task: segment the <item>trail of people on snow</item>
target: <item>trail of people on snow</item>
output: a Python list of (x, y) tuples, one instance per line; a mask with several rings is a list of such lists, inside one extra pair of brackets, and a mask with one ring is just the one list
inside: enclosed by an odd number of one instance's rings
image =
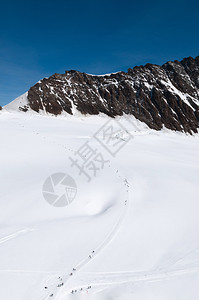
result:
[[(126, 189), (126, 199), (122, 201), (122, 205), (123, 207), (122, 212), (119, 217), (117, 221), (112, 228), (112, 229), (107, 235), (105, 239), (94, 249), (83, 259), (75, 266), (73, 268), (67, 275), (60, 278), (60, 284), (57, 285), (58, 288), (60, 288), (59, 291), (52, 291), (46, 296), (42, 297), (42, 300), (44, 300), (51, 299), (53, 296), (53, 299), (59, 299), (59, 297), (63, 297), (64, 294), (73, 293), (78, 291), (74, 288), (75, 289), (68, 289), (67, 283), (73, 281), (80, 270), (93, 260), (114, 238), (120, 229), (121, 226), (125, 218), (129, 204), (128, 202), (129, 188), (129, 184), (127, 180), (128, 179), (123, 179), (123, 184), (125, 185)], [(121, 175), (119, 175), (119, 171), (117, 170), (116, 169), (116, 173), (121, 179)], [(91, 286), (87, 286), (86, 289), (91, 288)], [(81, 288), (80, 289), (82, 292)]]
[[(49, 287), (49, 282), (53, 280), (53, 278), (49, 277), (47, 281), (46, 279), (44, 290), (45, 288), (45, 291), (41, 299), (43, 300), (52, 299), (52, 296), (54, 299), (58, 299), (60, 294), (62, 295), (67, 289), (67, 285), (68, 281), (74, 280), (75, 275), (77, 274), (79, 270), (85, 266), (108, 245), (114, 238), (118, 232), (125, 218), (129, 204), (128, 198), (129, 194), (129, 183), (127, 179), (122, 177), (120, 174), (119, 170), (115, 170), (115, 173), (122, 182), (122, 183), (125, 187), (126, 191), (126, 194), (125, 199), (122, 199), (122, 211), (119, 217), (109, 233), (107, 235), (105, 239), (94, 249), (93, 249), (91, 253), (88, 253), (88, 256), (83, 259), (75, 266), (73, 268), (67, 275), (63, 276), (58, 276), (57, 280), (56, 281), (56, 287), (60, 288), (59, 291), (55, 291)], [(75, 153), (75, 151), (67, 146), (53, 141), (48, 139), (42, 134), (36, 131), (33, 131), (34, 134), (40, 136), (49, 143), (55, 144), (63, 149), (71, 152)], [(20, 127), (24, 128), (26, 124), (18, 124)], [(46, 290), (47, 292), (48, 290), (47, 295), (46, 294)], [(110, 164), (109, 167), (111, 168)]]

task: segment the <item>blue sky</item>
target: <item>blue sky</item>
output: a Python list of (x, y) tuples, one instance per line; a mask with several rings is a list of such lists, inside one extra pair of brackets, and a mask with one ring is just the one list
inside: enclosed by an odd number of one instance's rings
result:
[(73, 69), (94, 74), (101, 74), (115, 72), (121, 70), (125, 71), (131, 67), (149, 62), (158, 64), (162, 64), (168, 60), (181, 59), (188, 56), (199, 56), (199, 40), (198, 36), (199, 20), (198, 16), (199, 2), (191, 0), (156, 1), (112, 0), (86, 0), (82, 1), (78, 0), (34, 1), (28, 0), (8, 0), (1, 3), (0, 20), (0, 105), (6, 104), (26, 91), (39, 80), (55, 73), (63, 73), (67, 70)]

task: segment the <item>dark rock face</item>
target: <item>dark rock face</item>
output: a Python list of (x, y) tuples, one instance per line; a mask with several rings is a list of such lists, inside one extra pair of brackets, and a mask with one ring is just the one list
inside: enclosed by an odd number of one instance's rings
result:
[(126, 72), (120, 72), (109, 75), (98, 76), (90, 75), (76, 71), (66, 71), (65, 74), (55, 74), (47, 79), (45, 78), (31, 88), (28, 93), (28, 100), (30, 108), (37, 112), (44, 110), (55, 115), (61, 114), (64, 111), (72, 115), (74, 108), (84, 114), (90, 114), (95, 115), (101, 113), (114, 117), (118, 115), (127, 114), (133, 115), (141, 121), (146, 123), (149, 127), (154, 129), (159, 130), (164, 126), (172, 130), (188, 132), (189, 133), (196, 132), (199, 127), (199, 56), (194, 59), (192, 57), (186, 58), (181, 61), (168, 62), (161, 66), (148, 64), (130, 69)]
[(22, 107), (20, 105), (19, 109), (20, 111), (27, 112), (29, 110), (29, 106), (25, 105)]

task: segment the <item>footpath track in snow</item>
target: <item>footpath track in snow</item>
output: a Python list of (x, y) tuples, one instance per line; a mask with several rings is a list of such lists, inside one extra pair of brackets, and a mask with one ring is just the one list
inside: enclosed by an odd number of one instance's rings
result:
[[(63, 297), (68, 294), (72, 292), (71, 291), (76, 289), (75, 280), (76, 275), (79, 274), (80, 269), (81, 269), (91, 262), (98, 254), (100, 254), (103, 249), (105, 249), (108, 244), (113, 240), (117, 233), (119, 231), (122, 224), (125, 219), (129, 205), (128, 197), (129, 195), (129, 184), (127, 180), (128, 179), (123, 179), (123, 184), (125, 185), (126, 191), (126, 200), (122, 199), (122, 211), (118, 219), (112, 228), (112, 229), (107, 235), (105, 239), (90, 253), (88, 253), (88, 256), (83, 259), (75, 266), (73, 270), (71, 270), (71, 273), (67, 275), (64, 279), (64, 283), (62, 287), (56, 292), (56, 290), (53, 294), (55, 300), (63, 299)], [(72, 284), (74, 280), (74, 288), (67, 287), (69, 282), (71, 287), (71, 282), (72, 282)], [(52, 298), (51, 294), (41, 300), (44, 300), (50, 299)], [(116, 170), (116, 174), (121, 178), (121, 175), (120, 175), (118, 170)]]
[[(26, 265), (22, 266), (21, 263), (21, 269), (15, 269), (18, 265), (14, 265), (10, 264), (10, 270), (6, 269), (7, 267), (5, 263), (1, 272), (2, 286), (4, 284), (7, 288), (6, 281), (8, 281), (8, 287), (11, 286), (9, 280), (12, 280), (12, 290), (16, 290), (16, 285), (22, 286), (22, 291), (27, 290), (27, 295), (24, 299), (36, 300), (34, 299), (42, 300), (57, 299), (55, 300), (78, 299), (82, 296), (90, 296), (95, 299), (95, 296), (101, 295), (101, 293), (109, 296), (113, 296), (112, 291), (118, 292), (116, 291), (128, 292), (126, 286), (130, 291), (128, 299), (133, 298), (135, 293), (135, 299), (137, 294), (135, 287), (140, 285), (142, 288), (137, 290), (146, 290), (146, 294), (148, 292), (144, 285), (151, 282), (156, 282), (161, 281), (160, 286), (156, 285), (157, 289), (161, 289), (162, 297), (157, 297), (157, 299), (165, 299), (165, 294), (161, 287), (164, 285), (166, 290), (172, 291), (174, 298), (166, 297), (170, 299), (189, 299), (189, 297), (186, 298), (186, 292), (190, 292), (193, 286), (193, 291), (191, 299), (196, 299), (193, 295), (197, 297), (197, 290), (199, 270), (198, 261), (198, 242), (196, 234), (197, 232), (197, 223), (194, 219), (197, 220), (197, 215), (198, 207), (194, 201), (190, 201), (192, 199), (197, 198), (197, 180), (196, 180), (198, 172), (197, 164), (198, 160), (194, 160), (193, 157), (197, 156), (199, 147), (192, 152), (190, 150), (190, 154), (194, 154), (188, 157), (185, 150), (189, 153), (189, 147), (180, 153), (180, 159), (179, 156), (179, 149), (183, 149), (184, 143), (184, 139), (178, 141), (175, 135), (171, 137), (172, 141), (166, 141), (162, 143), (162, 140), (156, 144), (154, 139), (149, 139), (148, 148), (140, 152), (146, 154), (146, 160), (141, 161), (140, 158), (139, 150), (145, 146), (147, 141), (145, 139), (148, 135), (148, 133), (145, 137), (143, 133), (144, 141), (140, 139), (137, 146), (135, 145), (135, 152), (132, 151), (132, 164), (129, 163), (129, 178), (131, 178), (131, 173), (132, 165), (137, 171), (141, 166), (143, 174), (134, 172), (136, 173), (135, 180), (145, 179), (142, 176), (144, 173), (146, 179), (147, 176), (151, 176), (150, 170), (154, 171), (159, 170), (161, 166), (166, 172), (162, 179), (166, 179), (163, 186), (160, 186), (166, 194), (163, 198), (160, 203), (161, 208), (154, 203), (158, 194), (153, 195), (153, 185), (149, 194), (145, 182), (135, 182), (135, 194), (136, 192), (135, 205), (138, 198), (139, 201), (139, 194), (137, 198), (137, 187), (139, 183), (139, 188), (145, 189), (146, 194), (145, 199), (157, 208), (156, 212), (161, 214), (157, 220), (158, 227), (155, 224), (151, 226), (152, 230), (155, 228), (155, 235), (156, 233), (156, 227), (159, 238), (163, 235), (162, 232), (164, 232), (166, 238), (168, 236), (171, 241), (169, 234), (171, 233), (171, 238), (173, 237), (174, 242), (170, 244), (168, 242), (168, 248), (164, 248), (164, 243), (160, 250), (156, 251), (156, 250), (163, 239), (158, 239), (156, 235), (155, 236), (157, 242), (154, 245), (150, 246), (148, 239), (148, 232), (153, 233), (151, 237), (154, 237), (154, 233), (147, 226), (147, 221), (146, 224), (147, 230), (142, 232), (143, 233), (142, 238), (147, 241), (141, 246), (135, 242), (140, 240), (140, 232), (135, 235), (132, 234), (133, 243), (132, 248), (128, 248), (128, 253), (130, 254), (133, 247), (136, 246), (135, 254), (137, 254), (136, 250), (143, 249), (143, 251), (140, 255), (140, 259), (144, 259), (148, 260), (148, 256), (144, 257), (145, 247), (149, 246), (150, 250), (154, 257), (160, 253), (161, 255), (158, 260), (155, 260), (155, 263), (150, 265), (135, 263), (137, 256), (133, 254), (128, 258), (123, 256), (125, 264), (123, 265), (119, 264), (116, 269), (117, 263), (115, 257), (123, 257), (119, 254), (123, 255), (123, 250), (125, 246), (125, 242), (128, 242), (130, 234), (120, 241), (119, 237), (120, 235), (120, 239), (124, 230), (130, 228), (126, 226), (129, 220), (128, 218), (130, 215), (128, 209), (129, 204), (132, 206), (132, 203), (126, 203), (126, 206), (123, 197), (125, 197), (125, 193), (118, 198), (117, 206), (118, 210), (115, 210), (113, 215), (110, 212), (110, 216), (116, 215), (117, 212), (117, 217), (109, 219), (113, 227), (109, 227), (109, 233), (104, 227), (103, 233), (103, 237), (100, 242), (99, 237), (97, 240), (99, 244), (97, 244), (95, 239), (95, 245), (92, 249), (92, 238), (90, 241), (86, 251), (83, 248), (82, 254), (76, 246), (77, 254), (75, 258), (75, 263), (69, 261), (72, 258), (71, 253), (74, 249), (73, 240), (73, 235), (70, 244), (72, 251), (67, 256), (65, 244), (61, 244), (63, 251), (57, 251), (58, 255), (56, 256), (50, 255), (53, 257), (53, 261), (48, 260), (43, 267), (41, 263), (36, 266), (34, 272), (34, 265), (28, 263), (26, 271)], [(75, 134), (65, 138), (64, 139), (65, 133), (57, 131), (57, 137), (54, 133), (49, 135), (49, 132), (44, 130), (38, 126), (34, 127), (23, 119), (18, 121), (18, 125), (22, 131), (27, 129), (34, 134), (34, 142), (38, 140), (38, 144), (40, 141), (44, 151), (47, 147), (52, 146), (53, 150), (52, 154), (60, 154), (59, 168), (62, 167), (62, 159), (66, 157), (66, 153), (70, 154), (75, 152), (71, 149), (78, 139), (90, 139), (91, 135), (77, 137)], [(27, 235), (29, 238), (29, 233), (24, 231), (26, 230), (26, 225), (21, 228), (17, 227), (9, 231), (4, 231), (0, 239), (1, 249), (12, 247), (14, 252), (15, 250), (13, 246), (16, 238), (16, 244)], [(167, 287), (167, 281), (171, 280), (171, 285), (182, 285), (182, 282), (191, 281), (194, 283), (189, 286), (180, 288), (181, 295), (185, 292), (185, 297), (176, 297), (176, 292), (175, 288), (171, 289)], [(167, 194), (165, 188), (165, 182), (169, 188), (173, 192), (178, 191), (177, 198), (181, 199), (175, 203), (175, 197), (171, 196), (170, 202), (168, 202), (168, 206), (164, 205)], [(183, 172), (186, 174), (186, 178), (183, 177), (175, 182), (175, 186), (171, 184), (173, 179), (167, 181), (167, 172), (170, 175), (174, 169), (177, 169), (176, 174), (174, 171), (175, 178), (178, 178)], [(146, 211), (140, 209), (142, 218), (138, 218), (137, 222), (138, 226), (142, 220), (146, 221), (145, 217), (149, 215), (151, 221), (154, 216), (151, 209)], [(110, 175), (121, 177), (118, 183), (123, 182), (126, 188), (128, 184), (119, 174), (117, 169), (112, 173), (112, 165)], [(168, 227), (165, 232), (161, 230), (165, 226), (159, 227), (159, 223), (161, 226), (161, 216), (165, 217), (165, 219), (163, 217), (162, 225), (165, 220), (165, 223), (169, 220), (172, 226)], [(116, 255), (112, 258), (107, 255), (109, 252), (114, 253), (114, 245), (119, 246), (120, 247)], [(153, 178), (151, 179), (150, 183), (155, 180), (159, 184), (158, 178), (160, 175), (156, 171), (156, 174), (152, 174)], [(105, 267), (106, 272), (95, 272), (101, 269), (101, 265), (98, 262), (98, 258), (101, 263), (106, 264)], [(168, 157), (168, 160), (165, 159), (165, 163), (162, 163), (161, 159), (167, 157), (167, 151), (169, 154), (171, 149), (172, 155)], [(20, 294), (18, 297), (12, 293), (12, 296), (7, 299), (21, 299), (22, 299)], [(183, 237), (181, 242), (179, 235), (181, 229), (187, 236)], [(110, 257), (110, 270), (107, 263), (106, 259)], [(114, 263), (115, 263), (114, 269), (117, 272), (108, 272), (111, 270)], [(82, 231), (80, 226), (80, 233), (77, 234), (76, 239), (80, 237)], [(66, 263), (61, 264), (57, 263), (58, 259)], [(182, 184), (185, 183), (185, 188), (181, 192)], [(176, 217), (178, 216), (178, 211), (181, 216), (176, 222)], [(172, 236), (173, 224), (176, 231)], [(146, 203), (140, 203), (144, 205), (139, 207), (146, 208)], [(52, 167), (57, 166), (57, 159)], [(185, 167), (181, 168), (182, 162), (185, 163)], [(133, 205), (136, 217), (136, 206)], [(1, 297), (2, 299), (6, 299), (7, 295), (5, 291), (6, 298), (5, 296)], [(186, 192), (186, 188), (189, 191), (188, 198)], [(49, 255), (45, 250), (45, 258)], [(76, 291), (74, 294), (71, 294), (71, 290)], [(125, 219), (126, 214), (128, 211), (128, 217)], [(79, 241), (78, 248), (82, 245)], [(121, 271), (120, 270), (126, 269), (130, 271)], [(166, 166), (167, 162), (169, 165), (167, 170)], [(131, 266), (131, 258), (134, 259)], [(120, 299), (124, 299), (122, 294), (121, 298), (117, 295)], [(166, 147), (165, 153), (162, 149)], [(51, 227), (51, 230), (54, 226), (54, 222)], [(90, 269), (92, 272), (85, 272)], [(190, 185), (186, 185), (187, 180)], [(144, 270), (139, 272), (134, 270)], [(70, 277), (70, 272), (74, 274)], [(91, 219), (91, 223), (87, 222), (92, 225), (92, 217)], [(68, 258), (69, 263), (65, 262)], [(39, 273), (36, 275), (30, 273), (32, 273)], [(31, 134), (29, 138), (33, 138)], [(174, 210), (177, 206), (178, 210)], [(191, 216), (189, 220), (188, 214)], [(55, 221), (59, 220), (59, 216)], [(182, 227), (183, 223), (186, 227)], [(23, 260), (22, 256), (20, 264)], [(88, 286), (92, 286), (91, 290)], [(149, 163), (149, 158), (152, 161)], [(45, 271), (42, 271), (42, 266)], [(177, 161), (176, 165), (173, 163)], [(158, 184), (154, 186), (157, 188)], [(162, 197), (162, 190), (160, 194)], [(33, 263), (37, 261), (34, 259)], [(76, 223), (75, 219), (72, 220)], [(114, 243), (112, 244), (113, 239), (114, 239)], [(168, 143), (168, 149), (166, 148)], [(156, 170), (155, 167), (159, 167)], [(117, 236), (119, 230), (119, 236)], [(192, 231), (194, 235), (191, 235)], [(174, 244), (175, 240), (177, 244)], [(57, 248), (61, 250), (61, 247)], [(62, 256), (59, 256), (60, 252)], [(52, 271), (53, 267), (55, 271)], [(190, 200), (189, 205), (187, 204)], [(192, 222), (192, 216), (193, 218), (193, 223)], [(156, 165), (156, 160), (158, 161)], [(139, 179), (139, 174), (141, 175)], [(47, 228), (48, 233), (49, 228)], [(32, 240), (34, 241), (34, 236)], [(185, 197), (183, 194), (184, 191)], [(69, 264), (70, 268), (68, 269)], [(186, 226), (190, 224), (190, 226)]]
[[(75, 266), (73, 268), (69, 273), (61, 278), (57, 278), (60, 279), (60, 284), (53, 283), (53, 278), (56, 278), (50, 276), (45, 282), (45, 286), (48, 286), (48, 290), (44, 291), (42, 297), (41, 295), (41, 300), (54, 299), (59, 300), (57, 299), (62, 299), (63, 295), (68, 294), (71, 290), (68, 291), (68, 282), (74, 282), (74, 288), (75, 286), (75, 278), (77, 274), (79, 274), (80, 269), (81, 269), (91, 262), (97, 255), (101, 253), (102, 250), (106, 248), (106, 247), (114, 238), (118, 232), (124, 220), (128, 210), (129, 204), (129, 183), (127, 178), (122, 178), (118, 169), (114, 171), (115, 174), (120, 180), (124, 186), (126, 191), (125, 197), (121, 199), (121, 212), (116, 222), (104, 240), (90, 253), (84, 258)], [(33, 131), (33, 134), (37, 135), (48, 142), (56, 145), (61, 148), (65, 151), (69, 151), (70, 152), (75, 153), (75, 151), (66, 145), (61, 143), (58, 143), (53, 140), (48, 138), (43, 134), (42, 134), (37, 131)], [(24, 124), (19, 123), (18, 125), (22, 128), (26, 127), (25, 126), (25, 122)], [(111, 168), (111, 165), (108, 166)]]
[(92, 286), (93, 287), (97, 286), (110, 285), (121, 284), (131, 282), (131, 283), (136, 282), (136, 283), (145, 281), (149, 282), (150, 281), (154, 281), (165, 280), (174, 277), (183, 276), (192, 273), (198, 273), (199, 271), (199, 266), (195, 267), (181, 269), (177, 269), (159, 272), (126, 272), (104, 273), (94, 273), (96, 272), (91, 273), (83, 272), (81, 274), (82, 278), (82, 282), (84, 277), (88, 281), (89, 281)]
[(0, 239), (0, 245), (10, 240), (18, 237), (27, 233), (36, 230), (31, 228), (26, 228), (21, 230), (20, 230), (12, 234), (5, 236), (1, 238)]

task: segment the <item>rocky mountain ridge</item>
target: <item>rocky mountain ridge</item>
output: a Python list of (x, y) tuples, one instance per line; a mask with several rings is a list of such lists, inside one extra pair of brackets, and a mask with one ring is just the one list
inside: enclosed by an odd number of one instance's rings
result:
[(186, 58), (181, 61), (168, 62), (160, 66), (152, 64), (147, 64), (144, 66), (137, 66), (133, 68), (129, 68), (127, 72), (119, 72), (108, 75), (91, 75), (72, 70), (64, 72), (66, 74), (55, 74), (48, 78), (44, 78), (32, 87), (30, 89), (27, 96), (28, 104), (19, 108), (26, 112), (29, 108), (39, 113), (42, 110), (55, 115), (59, 115), (64, 111), (71, 115), (76, 110), (84, 114), (96, 115), (100, 113), (103, 113), (111, 117), (124, 114), (129, 114), (134, 116), (141, 121), (146, 123), (151, 128), (157, 130), (161, 130), (164, 125), (168, 129), (190, 133), (198, 131), (199, 125), (199, 55), (195, 59), (191, 57)]

